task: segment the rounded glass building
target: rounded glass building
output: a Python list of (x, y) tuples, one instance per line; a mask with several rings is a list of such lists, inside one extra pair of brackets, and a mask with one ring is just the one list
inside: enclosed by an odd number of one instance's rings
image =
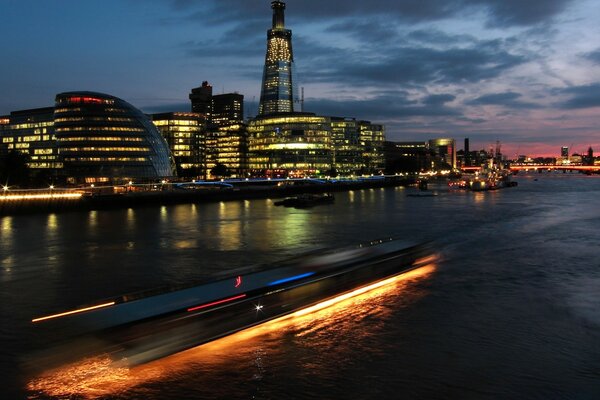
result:
[(174, 166), (167, 143), (147, 116), (130, 104), (113, 96), (92, 92), (66, 92), (57, 95), (54, 116), (54, 126), (60, 155), (64, 164), (64, 168), (68, 181), (75, 183), (115, 182), (129, 180), (151, 180), (174, 176)]

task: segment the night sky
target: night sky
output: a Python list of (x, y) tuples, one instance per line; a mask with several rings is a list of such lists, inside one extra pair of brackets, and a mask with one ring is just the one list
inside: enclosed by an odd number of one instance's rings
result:
[[(286, 27), (292, 30), (298, 86), (305, 89), (305, 110), (327, 115), (349, 116), (386, 124), (388, 140), (423, 141), (435, 137), (455, 137), (460, 149), (465, 136), (471, 139), (471, 149), (488, 148), (499, 139), (508, 158), (517, 154), (558, 156), (562, 145), (581, 153), (591, 146), (600, 154), (600, 0), (372, 0), (366, 1), (288, 0), (286, 14)], [(246, 96), (246, 116), (257, 113), (266, 43), (266, 31), (271, 27), (271, 12), (269, 0), (0, 0), (0, 115), (17, 110), (53, 105), (55, 93), (73, 90), (92, 90), (118, 96), (147, 112), (189, 111), (188, 91), (207, 79), (213, 86), (214, 94), (236, 91)]]

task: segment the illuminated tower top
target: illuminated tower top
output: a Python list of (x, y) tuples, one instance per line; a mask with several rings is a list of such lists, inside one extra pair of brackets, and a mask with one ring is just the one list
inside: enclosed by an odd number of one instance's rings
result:
[(284, 11), (286, 7), (285, 3), (281, 1), (272, 1), (271, 6), (273, 10), (272, 29), (268, 30), (267, 35), (267, 49), (264, 68), (260, 102), (259, 109), (259, 115), (264, 115), (278, 113), (293, 112), (293, 84), (292, 80), (293, 56), (291, 40), (292, 34), (291, 30), (285, 29), (285, 20)]
[(285, 29), (285, 20), (284, 11), (286, 7), (285, 3), (278, 1), (274, 1), (271, 3), (271, 7), (274, 11), (273, 14), (273, 18), (272, 29)]

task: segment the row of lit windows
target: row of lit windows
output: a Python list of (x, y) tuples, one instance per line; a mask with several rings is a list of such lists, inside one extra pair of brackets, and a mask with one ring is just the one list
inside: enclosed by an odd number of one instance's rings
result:
[(57, 160), (58, 158), (58, 156), (57, 155), (45, 156), (38, 156), (34, 155), (30, 157), (32, 161), (33, 160)]
[(56, 114), (70, 112), (79, 112), (83, 110), (80, 108), (66, 108), (62, 107), (64, 108), (55, 108), (54, 113)]
[[(55, 108), (54, 112), (55, 114), (68, 113), (77, 113), (82, 111), (82, 108), (77, 107), (73, 108), (65, 107), (61, 107), (59, 108)], [(125, 109), (108, 107), (110, 108), (105, 108), (104, 107), (103, 112), (112, 112), (121, 113), (125, 113), (128, 111)]]
[(122, 117), (63, 117), (61, 118), (55, 118), (54, 122), (69, 122), (92, 121), (96, 121), (103, 122), (101, 121), (120, 122), (132, 122), (136, 120), (132, 118)]
[(66, 127), (62, 128), (56, 128), (56, 132), (64, 132), (85, 131), (112, 131), (135, 132), (144, 132), (144, 128), (121, 127)]
[(29, 168), (35, 168), (46, 169), (51, 168), (56, 169), (63, 168), (63, 164), (62, 163), (54, 162), (49, 163), (47, 162), (36, 162), (32, 163), (27, 164)]
[(121, 141), (142, 142), (146, 140), (141, 137), (125, 137), (127, 136), (119, 137), (110, 136), (108, 137), (102, 137), (91, 136), (87, 137), (62, 137), (59, 142), (80, 141)]
[(66, 157), (63, 161), (70, 162), (143, 162), (148, 161), (148, 157)]
[(92, 152), (96, 151), (101, 152), (146, 152), (151, 150), (147, 147), (71, 147), (67, 148), (61, 148), (61, 151), (68, 152), (66, 151), (75, 152)]
[(287, 117), (275, 117), (257, 121), (257, 122), (252, 121), (248, 127), (253, 127), (273, 125), (278, 125), (290, 123), (291, 124), (324, 123), (328, 123), (328, 118), (324, 117), (312, 116), (291, 116)]
[(153, 120), (152, 122), (157, 126), (188, 126), (195, 127), (199, 126), (199, 121), (197, 120)]
[(14, 124), (7, 128), (10, 130), (23, 129), (28, 129), (46, 127), (52, 126), (54, 125), (54, 121), (47, 121), (43, 122), (27, 123)]
[(53, 153), (53, 149), (49, 148), (45, 148), (47, 149), (34, 149), (34, 154), (51, 154)]

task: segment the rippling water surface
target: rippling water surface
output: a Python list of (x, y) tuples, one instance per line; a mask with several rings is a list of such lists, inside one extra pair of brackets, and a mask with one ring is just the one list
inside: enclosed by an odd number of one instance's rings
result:
[[(519, 187), (488, 193), (449, 192), (440, 184), (440, 196), (428, 198), (406, 197), (407, 189), (377, 189), (336, 194), (336, 204), (305, 210), (275, 207), (270, 200), (23, 216), (0, 217), (0, 375), (9, 398), (108, 398), (129, 399), (236, 398), (248, 399), (313, 398), (563, 398), (600, 399), (600, 207), (600, 176), (538, 174), (518, 177)], [(39, 376), (26, 376), (20, 368), (24, 355), (49, 339), (33, 331), (30, 322), (33, 317), (127, 292), (201, 279), (240, 265), (270, 262), (316, 248), (346, 245), (388, 236), (435, 241), (440, 257), (436, 263), (386, 286), (313, 313), (271, 322), (171, 357), (131, 369), (111, 364), (101, 357), (85, 360)]]

